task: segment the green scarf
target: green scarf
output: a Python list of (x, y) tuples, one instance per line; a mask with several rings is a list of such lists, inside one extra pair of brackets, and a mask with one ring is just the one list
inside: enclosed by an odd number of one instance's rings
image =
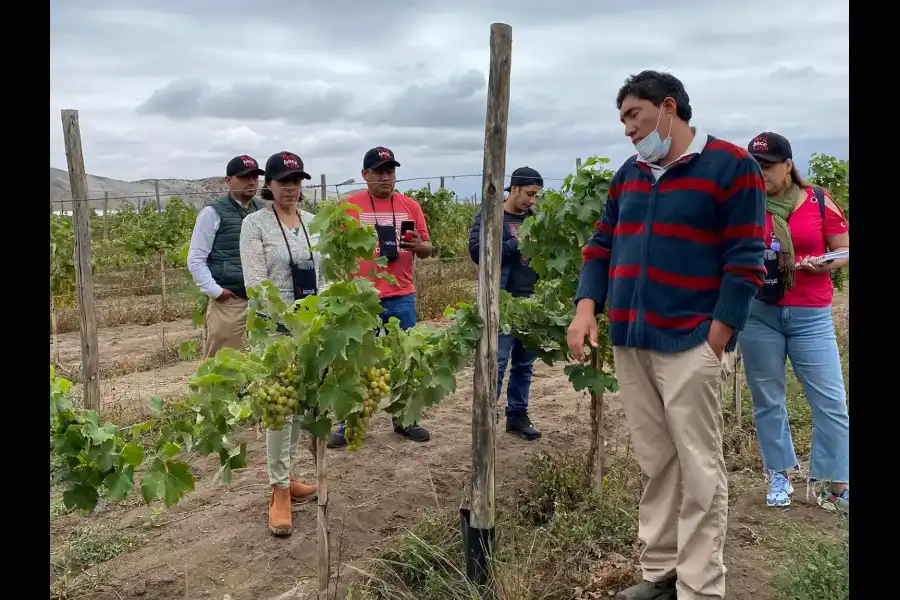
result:
[(773, 195), (767, 196), (766, 205), (766, 211), (772, 215), (773, 230), (774, 236), (780, 243), (779, 260), (780, 269), (784, 274), (786, 289), (794, 289), (794, 277), (795, 251), (787, 221), (795, 208), (800, 188), (794, 183), (781, 195)]

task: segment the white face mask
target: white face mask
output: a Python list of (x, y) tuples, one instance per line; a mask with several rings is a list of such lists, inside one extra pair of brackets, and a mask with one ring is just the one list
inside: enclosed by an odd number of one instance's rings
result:
[(661, 140), (658, 130), (659, 125), (663, 112), (662, 105), (656, 126), (652, 132), (634, 146), (640, 157), (645, 161), (649, 163), (655, 163), (667, 155), (671, 146), (671, 133), (672, 121), (670, 118), (670, 124), (669, 131), (665, 140)]

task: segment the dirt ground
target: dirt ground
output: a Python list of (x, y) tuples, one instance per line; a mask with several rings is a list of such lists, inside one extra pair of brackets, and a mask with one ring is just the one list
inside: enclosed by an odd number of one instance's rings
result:
[[(195, 328), (188, 318), (174, 321), (150, 325), (126, 325), (98, 329), (98, 345), (100, 352), (100, 369), (116, 364), (138, 362), (167, 345), (176, 345), (182, 341), (198, 337), (199, 329)], [(67, 370), (76, 371), (81, 369), (81, 339), (79, 331), (57, 334), (57, 340), (60, 365)], [(53, 341), (51, 336), (49, 357), (52, 363), (54, 351)]]

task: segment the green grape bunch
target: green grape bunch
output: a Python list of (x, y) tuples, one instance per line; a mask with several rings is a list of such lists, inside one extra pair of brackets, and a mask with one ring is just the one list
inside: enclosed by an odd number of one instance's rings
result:
[(361, 446), (372, 416), (377, 409), (382, 399), (388, 396), (391, 392), (390, 381), (390, 374), (387, 368), (377, 368), (373, 367), (367, 371), (362, 379), (366, 384), (367, 389), (365, 393), (362, 412), (355, 412), (348, 416), (346, 422), (345, 435), (348, 444), (346, 448), (350, 451), (357, 451)]
[(275, 376), (253, 390), (253, 400), (260, 409), (263, 415), (263, 423), (267, 429), (276, 431), (282, 429), (286, 421), (287, 417), (296, 413), (301, 400), (301, 396), (297, 382), (297, 374), (298, 370), (296, 364), (292, 363), (285, 367)]

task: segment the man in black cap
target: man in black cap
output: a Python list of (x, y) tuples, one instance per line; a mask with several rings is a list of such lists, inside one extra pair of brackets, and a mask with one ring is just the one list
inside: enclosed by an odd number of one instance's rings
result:
[[(386, 322), (392, 317), (397, 317), (401, 329), (405, 330), (414, 326), (417, 322), (414, 277), (414, 260), (427, 258), (433, 250), (424, 214), (418, 201), (395, 191), (396, 169), (400, 164), (390, 149), (376, 146), (364, 154), (361, 176), (368, 183), (366, 188), (348, 196), (345, 201), (353, 207), (352, 213), (361, 223), (373, 226), (378, 243), (372, 260), (361, 260), (359, 274), (369, 278), (378, 291), (382, 309), (381, 319)], [(404, 426), (398, 420), (393, 419), (394, 432), (413, 442), (427, 442), (431, 434), (417, 423)], [(327, 444), (332, 448), (345, 447), (348, 443), (345, 434), (345, 423), (339, 423)], [(373, 276), (373, 272), (387, 272), (397, 280), (394, 284)], [(379, 267), (373, 260), (383, 256), (389, 260), (386, 267)], [(403, 230), (403, 222), (411, 223), (412, 229)]]
[[(538, 276), (518, 250), (518, 231), (525, 219), (534, 214), (532, 210), (538, 194), (543, 187), (543, 179), (537, 170), (526, 166), (516, 169), (512, 174), (510, 184), (506, 189), (508, 195), (504, 203), (503, 234), (501, 261), (501, 289), (508, 291), (513, 297), (526, 297), (532, 295)], [(510, 375), (507, 388), (506, 431), (527, 441), (538, 440), (542, 434), (531, 422), (528, 413), (529, 392), (536, 355), (526, 349), (520, 341), (511, 335), (500, 333), (498, 347), (498, 378), (497, 395), (499, 400), (506, 368), (511, 359)], [(480, 257), (480, 233), (482, 216), (480, 211), (475, 215), (469, 234), (469, 254), (477, 265)]]
[(260, 177), (264, 172), (253, 157), (241, 154), (227, 163), (225, 180), (229, 193), (209, 203), (198, 214), (189, 247), (187, 266), (198, 288), (211, 299), (205, 316), (206, 336), (204, 358), (210, 358), (222, 347), (242, 348), (247, 322), (247, 299), (239, 248), (239, 240), (243, 218), (266, 205), (256, 197)]

